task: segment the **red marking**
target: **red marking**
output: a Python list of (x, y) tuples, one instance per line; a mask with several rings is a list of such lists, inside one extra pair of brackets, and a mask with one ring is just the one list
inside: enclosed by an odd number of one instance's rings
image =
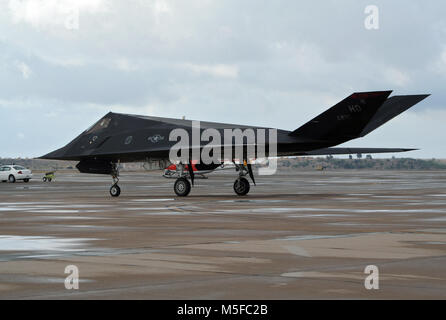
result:
[[(197, 162), (198, 164), (198, 160), (193, 160), (192, 163), (192, 167), (193, 171), (198, 171), (198, 169), (196, 167)], [(176, 171), (177, 167), (175, 164), (171, 164), (171, 165), (167, 167), (167, 170), (174, 171)], [(185, 165), (185, 170), (188, 170), (188, 165)]]

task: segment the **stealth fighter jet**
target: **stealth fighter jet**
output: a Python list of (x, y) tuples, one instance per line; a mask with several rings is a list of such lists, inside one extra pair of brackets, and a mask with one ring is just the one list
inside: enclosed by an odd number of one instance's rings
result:
[[(198, 122), (198, 129), (196, 121), (114, 113), (110, 112), (64, 147), (40, 157), (44, 159), (69, 160), (79, 161), (76, 168), (81, 172), (86, 173), (112, 175), (113, 182), (110, 191), (111, 196), (116, 197), (120, 195), (119, 178), (119, 164), (127, 162), (144, 162), (159, 169), (174, 168), (174, 174), (170, 171), (169, 177), (175, 177), (174, 191), (179, 196), (187, 196), (193, 185), (196, 171), (210, 172), (222, 166), (225, 161), (233, 161), (237, 174), (233, 189), (238, 196), (246, 195), (251, 188), (247, 176), (255, 183), (251, 162), (259, 157), (272, 158), (291, 156), (305, 156), (374, 153), (389, 153), (410, 151), (415, 149), (357, 148), (333, 148), (338, 145), (357, 138), (363, 137), (424, 99), (429, 95), (406, 95), (389, 97), (392, 91), (354, 93), (315, 118), (293, 131), (231, 124), (207, 122)], [(212, 158), (213, 162), (203, 161), (204, 150)], [(178, 144), (183, 133), (188, 138), (181, 143), (180, 147), (172, 151)], [(217, 139), (218, 136), (226, 138), (228, 132), (234, 134), (228, 139)], [(255, 132), (253, 137), (246, 133), (249, 129)], [(172, 161), (172, 154), (181, 155)], [(243, 134), (239, 140), (235, 133)]]

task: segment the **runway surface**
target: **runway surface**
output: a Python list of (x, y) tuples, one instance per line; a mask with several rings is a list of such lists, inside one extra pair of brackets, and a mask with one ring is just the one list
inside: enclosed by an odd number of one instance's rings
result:
[[(173, 192), (173, 180), (162, 178), (159, 173), (128, 173), (121, 176), (122, 197), (112, 199), (108, 193), (112, 178), (60, 172), (53, 183), (44, 183), (36, 179), (28, 183), (0, 183), (0, 299), (131, 299), (341, 299), (446, 298), (446, 171), (408, 172), (384, 171), (313, 171), (256, 177), (258, 182), (247, 197), (236, 197), (232, 189), (235, 173), (214, 174), (207, 180), (199, 180), (188, 198), (177, 198)], [(79, 290), (65, 290), (65, 267), (72, 264), (79, 268)], [(379, 290), (367, 290), (364, 285), (367, 276), (364, 272), (367, 265), (376, 265), (379, 271)]]

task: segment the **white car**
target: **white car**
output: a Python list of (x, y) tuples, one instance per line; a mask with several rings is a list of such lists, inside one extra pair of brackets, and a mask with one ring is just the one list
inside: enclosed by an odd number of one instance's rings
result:
[(11, 183), (21, 180), (25, 182), (29, 182), (33, 175), (32, 174), (31, 170), (25, 168), (25, 167), (17, 165), (2, 165), (4, 166), (0, 166), (0, 181), (5, 182), (7, 181)]

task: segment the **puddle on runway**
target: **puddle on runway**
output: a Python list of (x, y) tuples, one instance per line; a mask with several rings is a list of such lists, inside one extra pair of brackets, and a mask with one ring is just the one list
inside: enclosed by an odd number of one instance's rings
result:
[(428, 228), (426, 229), (418, 229), (415, 231), (419, 232), (421, 232), (426, 233), (424, 232), (433, 233), (445, 233), (446, 235), (446, 228)]
[(305, 214), (303, 215), (291, 215), (288, 217), (299, 218), (310, 218), (327, 217), (348, 217), (352, 215), (342, 214)]
[(265, 213), (279, 213), (294, 212), (297, 210), (294, 208), (269, 208), (259, 207), (261, 208), (245, 209), (234, 209), (218, 210), (214, 212), (221, 213), (241, 213), (239, 214), (252, 213), (256, 214)]
[(349, 209), (344, 209), (326, 208), (308, 208), (303, 207), (299, 208), (295, 208), (295, 211), (299, 211), (318, 212), (322, 212), (326, 211), (331, 212), (338, 212), (349, 211)]
[(299, 241), (308, 240), (323, 239), (342, 238), (346, 238), (359, 237), (372, 235), (385, 234), (389, 234), (389, 232), (366, 232), (362, 233), (353, 233), (334, 235), (306, 235), (288, 236), (284, 238), (273, 239), (279, 241)]
[(135, 207), (133, 208), (125, 208), (125, 211), (135, 211), (140, 210), (138, 211), (155, 210), (166, 210), (170, 208), (168, 207), (153, 207), (147, 208), (139, 207)]
[(446, 209), (365, 209), (363, 210), (351, 210), (352, 212), (363, 213), (375, 213), (373, 212), (380, 213), (446, 213)]
[(0, 211), (20, 211), (24, 210), (22, 208), (12, 207), (5, 207), (7, 208), (0, 207)]
[(406, 197), (405, 195), (398, 195), (394, 196), (384, 195), (374, 195), (371, 197), (376, 198), (383, 198), (394, 199), (398, 199)]
[(99, 204), (72, 204), (68, 205), (53, 205), (49, 208), (56, 208), (54, 209), (64, 208), (81, 209), (100, 208), (106, 208), (115, 207), (115, 205)]
[(288, 203), (291, 201), (289, 200), (252, 200), (248, 200), (242, 199), (244, 200), (221, 200), (217, 202), (224, 203)]
[[(7, 203), (3, 203), (6, 207), (0, 207), (0, 211), (15, 211), (13, 212), (19, 211), (35, 213), (54, 213), (58, 214), (71, 213), (77, 213), (84, 212), (86, 213), (99, 212), (103, 211), (108, 208), (113, 206), (109, 205), (99, 205), (79, 204), (75, 204), (69, 205), (58, 202), (49, 203), (47, 202), (9, 202)], [(97, 208), (103, 208), (103, 210), (91, 210)]]
[(354, 226), (358, 227), (369, 226), (370, 224), (359, 223), (351, 222), (337, 222), (333, 223), (327, 223), (327, 225), (344, 226)]
[[(29, 276), (15, 275), (13, 276), (9, 275), (6, 277), (0, 276), (0, 281), (3, 283), (25, 283), (48, 284), (64, 284), (65, 280), (65, 278), (50, 277), (40, 276)], [(83, 278), (78, 280), (79, 283), (90, 283), (95, 282), (95, 280), (87, 279)]]
[(55, 205), (62, 204), (62, 202), (43, 202), (45, 203), (39, 202), (4, 202), (1, 204), (8, 206), (21, 206), (38, 205), (46, 205), (50, 206)]
[(446, 217), (438, 217), (434, 218), (429, 218), (423, 219), (419, 219), (416, 221), (432, 222), (446, 222)]
[(175, 199), (171, 198), (163, 198), (159, 199), (135, 199), (130, 201), (137, 202), (162, 202), (171, 201), (175, 201)]
[[(58, 214), (71, 213), (78, 213), (82, 212), (80, 210), (60, 210), (54, 209), (52, 210), (26, 210), (27, 212), (36, 213), (54, 213)], [(83, 212), (85, 212), (86, 211), (82, 211)]]
[(335, 238), (346, 237), (346, 235), (300, 235), (296, 236), (290, 236), (283, 238), (274, 239), (274, 240), (285, 241), (294, 241), (307, 240), (320, 239)]
[[(302, 212), (353, 212), (355, 211), (346, 209), (320, 208), (310, 208), (288, 207), (270, 207), (272, 208), (258, 207), (260, 208), (246, 209), (233, 209), (219, 210), (216, 212), (223, 213), (232, 213), (230, 212), (237, 213), (289, 213), (293, 212), (297, 213)], [(294, 215), (290, 217), (306, 217), (317, 216), (319, 215)], [(337, 216), (349, 216), (346, 214), (340, 214)], [(328, 214), (328, 216), (335, 216), (335, 214)]]
[(446, 213), (446, 209), (352, 209), (344, 208), (346, 209), (324, 208), (296, 208), (296, 211), (314, 211), (325, 212), (323, 211), (332, 212), (336, 212), (357, 213)]
[(169, 216), (173, 216), (190, 215), (195, 213), (187, 212), (182, 212), (170, 211), (167, 211), (163, 212), (141, 212), (141, 214), (146, 215), (160, 216), (162, 215)]
[(88, 241), (99, 240), (95, 238), (58, 238), (54, 237), (32, 236), (0, 235), (0, 251), (83, 251), (87, 249), (82, 249)]
[(52, 220), (56, 219), (69, 220), (92, 220), (115, 219), (113, 218), (108, 218), (96, 217), (78, 216), (39, 216), (40, 219), (45, 220)]
[(79, 225), (59, 224), (51, 224), (46, 226), (47, 228), (58, 229), (70, 229), (79, 230), (84, 229), (89, 231), (94, 230), (119, 230), (130, 229), (130, 227), (124, 226), (106, 226), (86, 225)]

